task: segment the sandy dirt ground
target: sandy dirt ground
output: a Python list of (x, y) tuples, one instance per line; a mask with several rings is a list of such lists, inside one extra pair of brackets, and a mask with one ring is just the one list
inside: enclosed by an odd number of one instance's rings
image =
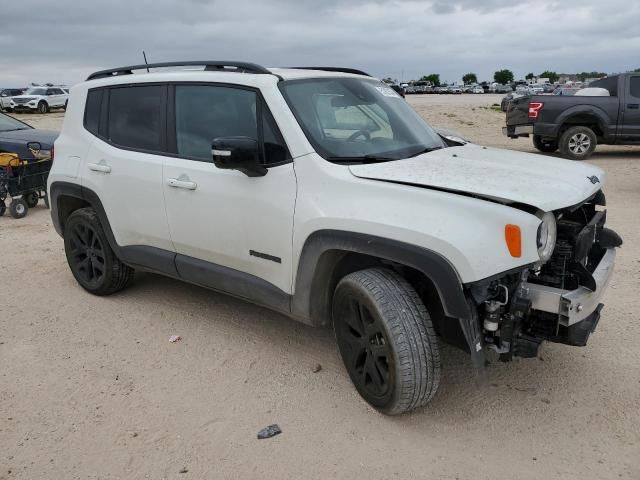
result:
[[(270, 478), (473, 479), (640, 479), (640, 299), (637, 292), (640, 279), (640, 148), (600, 147), (591, 161), (608, 171), (609, 224), (625, 238), (598, 330), (585, 349), (546, 344), (541, 358), (489, 366), (485, 381), (476, 381), (466, 355), (443, 345), (444, 376), (439, 392), (428, 407), (394, 419), (380, 415), (359, 399), (342, 365), (330, 331), (305, 327), (270, 311), (209, 291), (155, 275), (139, 274), (131, 289), (107, 298), (92, 297), (75, 284), (66, 264), (62, 240), (54, 233), (48, 211), (41, 204), (22, 220), (0, 217), (0, 479), (175, 479)], [(499, 96), (409, 96), (408, 101), (432, 124), (456, 129), (477, 143), (534, 152), (529, 139), (509, 140), (500, 135), (504, 115), (489, 108)], [(20, 116), (35, 126), (60, 129), (63, 113)], [(277, 422), (284, 433), (269, 440), (256, 440), (257, 430)], [(183, 336), (178, 343), (168, 343), (170, 335)]]

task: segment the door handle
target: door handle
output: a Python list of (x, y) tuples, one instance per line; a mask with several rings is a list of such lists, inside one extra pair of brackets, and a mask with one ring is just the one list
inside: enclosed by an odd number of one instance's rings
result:
[(191, 190), (195, 190), (197, 188), (197, 184), (187, 179), (185, 179), (181, 176), (180, 178), (169, 178), (167, 182), (168, 185), (175, 188), (179, 188)]
[(640, 108), (640, 104), (627, 104), (627, 108), (630, 109), (638, 109)]
[(87, 165), (90, 170), (98, 172), (106, 173), (110, 173), (112, 168), (103, 161), (99, 162), (101, 163), (90, 163)]

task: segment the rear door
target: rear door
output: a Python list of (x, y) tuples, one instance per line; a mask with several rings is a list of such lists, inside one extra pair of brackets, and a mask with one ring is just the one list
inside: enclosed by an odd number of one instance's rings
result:
[[(296, 192), (296, 180), (292, 163), (281, 135), (259, 91), (241, 86), (202, 84), (178, 84), (171, 87), (169, 98), (169, 137), (174, 143), (170, 148), (176, 155), (166, 158), (163, 184), (171, 236), (177, 255), (176, 264), (181, 276), (191, 281), (249, 298), (253, 297), (260, 286), (271, 285), (286, 293), (291, 291), (293, 221)], [(257, 139), (262, 148), (261, 156), (269, 172), (263, 177), (249, 177), (240, 171), (219, 169), (212, 162), (211, 146), (213, 138), (243, 136)], [(247, 285), (254, 291), (237, 291)]]
[(163, 155), (166, 149), (166, 85), (137, 84), (139, 85), (89, 90), (84, 125), (85, 129), (95, 136), (88, 153), (81, 165), (82, 185), (98, 195), (118, 245), (144, 247), (136, 251), (144, 253), (163, 253), (156, 250), (166, 251), (172, 263), (173, 248), (169, 236), (162, 187)]
[(622, 121), (622, 125), (618, 128), (624, 141), (640, 142), (640, 74), (635, 75), (630, 75), (625, 79), (624, 94), (625, 92), (622, 108), (623, 112)]

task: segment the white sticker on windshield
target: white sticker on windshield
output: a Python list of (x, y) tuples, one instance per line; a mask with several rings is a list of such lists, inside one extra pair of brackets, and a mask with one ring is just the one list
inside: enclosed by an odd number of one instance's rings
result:
[(376, 90), (377, 90), (383, 95), (389, 97), (394, 97), (401, 98), (392, 88), (385, 86), (375, 86)]

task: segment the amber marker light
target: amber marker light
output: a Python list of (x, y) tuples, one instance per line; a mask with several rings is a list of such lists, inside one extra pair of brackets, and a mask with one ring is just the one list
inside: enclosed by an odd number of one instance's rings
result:
[(507, 224), (505, 227), (505, 240), (509, 251), (512, 257), (516, 257), (517, 258), (521, 257), (522, 252), (522, 248), (521, 231), (518, 225), (511, 224)]

